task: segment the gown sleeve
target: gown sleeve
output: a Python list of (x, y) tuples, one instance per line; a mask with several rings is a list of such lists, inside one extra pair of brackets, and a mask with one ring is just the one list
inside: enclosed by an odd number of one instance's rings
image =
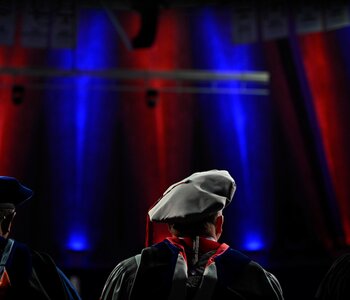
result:
[(108, 277), (105, 284), (101, 295), (100, 300), (114, 300), (129, 299), (132, 286), (137, 268), (137, 264), (135, 259), (136, 258), (132, 257), (118, 264), (113, 270)]
[(45, 296), (45, 299), (54, 300), (81, 300), (79, 295), (64, 273), (57, 267), (55, 263), (49, 255), (35, 251), (33, 251), (32, 258), (32, 265), (33, 271), (30, 280), (30, 285), (33, 291), (34, 290)]
[(282, 288), (279, 282), (275, 276), (271, 273), (265, 270), (264, 271), (266, 275), (266, 278), (271, 287), (271, 290), (275, 295), (274, 299), (283, 300), (283, 295)]
[(58, 274), (62, 283), (63, 288), (66, 292), (67, 298), (73, 300), (81, 300), (80, 296), (79, 295), (73, 285), (70, 281), (62, 271), (62, 270), (57, 267), (56, 266), (57, 272)]

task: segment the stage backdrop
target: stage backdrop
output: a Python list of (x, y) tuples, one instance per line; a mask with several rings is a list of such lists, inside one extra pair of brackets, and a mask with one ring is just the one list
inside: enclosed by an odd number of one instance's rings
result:
[[(294, 35), (271, 41), (237, 44), (233, 42), (231, 13), (221, 9), (206, 8), (187, 10), (166, 9), (160, 14), (154, 43), (148, 48), (128, 49), (104, 9), (80, 9), (77, 25), (77, 45), (70, 49), (24, 47), (21, 41), (21, 21), (17, 21), (14, 45), (0, 47), (0, 65), (2, 70), (10, 68), (20, 73), (1, 72), (0, 105), (0, 174), (16, 177), (35, 191), (32, 201), (20, 208), (13, 233), (14, 237), (52, 255), (59, 263), (68, 268), (112, 268), (119, 260), (139, 251), (145, 242), (146, 211), (162, 194), (168, 186), (198, 171), (226, 168), (237, 182), (237, 190), (233, 201), (225, 212), (225, 230), (223, 240), (239, 250), (284, 258), (303, 257), (311, 260), (314, 256), (334, 253), (350, 242), (350, 217), (348, 179), (350, 174), (349, 70), (350, 30), (346, 28), (325, 32)], [(166, 87), (177, 85), (177, 81), (160, 78), (111, 78), (87, 75), (88, 71), (130, 70), (169, 71), (182, 69), (215, 71), (268, 71), (271, 79), (264, 96), (241, 92), (242, 83), (226, 82), (227, 92), (181, 92)], [(140, 18), (135, 12), (118, 12), (118, 19), (127, 36), (136, 36), (140, 25)], [(38, 69), (66, 71), (69, 75), (36, 76), (19, 72)], [(164, 233), (164, 228), (155, 232), (154, 241), (160, 240)]]

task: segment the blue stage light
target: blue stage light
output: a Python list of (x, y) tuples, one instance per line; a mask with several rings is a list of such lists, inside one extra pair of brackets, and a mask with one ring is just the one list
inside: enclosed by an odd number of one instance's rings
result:
[(261, 239), (261, 235), (256, 235), (252, 234), (252, 235), (247, 234), (246, 236), (246, 240), (244, 241), (243, 248), (244, 250), (253, 251), (257, 251), (262, 250), (266, 247)]
[(88, 250), (89, 248), (88, 242), (86, 238), (86, 234), (85, 232), (83, 233), (71, 233), (70, 237), (68, 239), (67, 248), (68, 250), (80, 252)]
[[(98, 220), (103, 208), (103, 202), (96, 206), (96, 202), (102, 197), (105, 190), (102, 185), (104, 181), (102, 176), (96, 181), (97, 174), (106, 174), (110, 161), (106, 158), (113, 150), (111, 146), (112, 141), (104, 138), (106, 133), (113, 129), (114, 115), (117, 107), (116, 94), (102, 89), (94, 89), (94, 86), (102, 86), (107, 80), (103, 78), (96, 78), (86, 75), (71, 77), (51, 78), (50, 85), (63, 87), (57, 90), (49, 90), (45, 106), (48, 128), (49, 149), (51, 157), (52, 183), (55, 193), (51, 196), (54, 204), (55, 228), (55, 236), (63, 251), (93, 251), (96, 247), (96, 241), (100, 234), (91, 220)], [(63, 70), (76, 70), (80, 71), (99, 70), (115, 66), (117, 54), (110, 55), (110, 47), (114, 41), (111, 37), (115, 30), (103, 11), (99, 10), (82, 10), (79, 16), (79, 29), (76, 49), (53, 49), (49, 54), (50, 65)], [(63, 220), (60, 216), (64, 216)]]
[[(271, 245), (272, 235), (273, 183), (271, 171), (271, 100), (265, 96), (255, 96), (237, 93), (231, 94), (201, 95), (200, 108), (203, 119), (202, 127), (206, 136), (207, 146), (212, 159), (210, 167), (228, 169), (237, 182), (237, 191), (232, 205), (227, 208), (225, 221), (226, 225), (225, 232), (229, 242), (241, 249), (252, 250), (262, 250), (267, 248)], [(259, 47), (255, 44), (243, 45), (234, 45), (232, 41), (232, 33), (229, 26), (231, 15), (224, 12), (207, 8), (193, 21), (197, 46), (201, 53), (194, 58), (198, 66), (205, 69), (223, 71), (241, 71), (264, 70), (263, 51), (259, 51)], [(225, 87), (236, 88), (242, 87), (242, 82), (228, 82)]]

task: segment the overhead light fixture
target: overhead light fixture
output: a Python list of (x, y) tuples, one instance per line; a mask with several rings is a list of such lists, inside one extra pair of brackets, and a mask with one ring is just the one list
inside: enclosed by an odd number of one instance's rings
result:
[(22, 103), (24, 99), (25, 91), (25, 90), (24, 86), (20, 85), (14, 85), (12, 88), (12, 102), (16, 105), (18, 105)]
[(148, 107), (153, 108), (157, 105), (159, 98), (159, 94), (158, 90), (154, 89), (148, 89), (146, 92), (146, 102)]

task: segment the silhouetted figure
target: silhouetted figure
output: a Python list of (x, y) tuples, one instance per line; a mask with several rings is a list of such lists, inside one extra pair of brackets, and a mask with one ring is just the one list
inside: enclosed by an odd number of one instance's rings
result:
[(9, 238), (12, 222), (16, 214), (16, 207), (31, 198), (33, 194), (32, 190), (24, 186), (16, 179), (12, 177), (0, 176), (0, 300), (12, 299), (21, 300), (27, 299), (44, 300), (67, 300), (65, 299), (79, 300), (80, 298), (78, 294), (65, 275), (56, 265), (49, 255), (35, 251), (24, 244)]

